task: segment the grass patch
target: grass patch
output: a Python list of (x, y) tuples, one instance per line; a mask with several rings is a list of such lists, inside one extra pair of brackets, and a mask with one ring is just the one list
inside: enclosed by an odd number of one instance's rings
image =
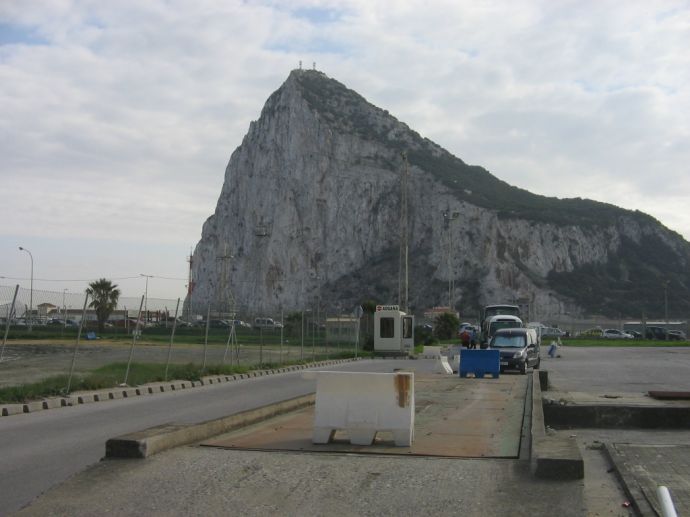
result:
[[(167, 380), (176, 380), (199, 381), (203, 376), (214, 375), (227, 375), (240, 374), (262, 369), (274, 369), (297, 364), (309, 364), (309, 359), (288, 361), (281, 363), (266, 363), (248, 366), (243, 365), (211, 364), (203, 368), (198, 364), (170, 364), (168, 371)], [(58, 375), (33, 383), (0, 388), (0, 403), (24, 403), (49, 397), (67, 396), (68, 375)], [(128, 364), (123, 362), (105, 365), (96, 369), (85, 375), (74, 375), (72, 381), (70, 392), (109, 389), (117, 386), (123, 382)], [(132, 363), (127, 380), (129, 386), (136, 386), (153, 382), (161, 382), (165, 380), (165, 365), (157, 363)], [(353, 353), (344, 352), (329, 355), (328, 359), (344, 359), (353, 357)], [(315, 361), (325, 360), (325, 356), (317, 355)], [(370, 354), (360, 352), (359, 356), (369, 356)]]

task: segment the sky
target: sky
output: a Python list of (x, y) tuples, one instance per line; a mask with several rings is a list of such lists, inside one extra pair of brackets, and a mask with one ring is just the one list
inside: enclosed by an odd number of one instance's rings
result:
[(287, 1), (179, 0), (0, 0), (0, 242), (0, 286), (29, 286), (33, 259), (33, 289), (78, 294), (94, 279), (105, 277), (118, 284), (124, 296), (173, 299), (186, 294), (187, 257), (200, 238), (203, 223), (215, 210), (228, 160), (267, 99), (299, 64), (317, 69), (345, 84), (466, 162), (482, 166), (509, 183), (548, 196), (589, 198), (648, 213), (690, 240), (690, 2), (634, 0), (455, 1), (299, 0)]

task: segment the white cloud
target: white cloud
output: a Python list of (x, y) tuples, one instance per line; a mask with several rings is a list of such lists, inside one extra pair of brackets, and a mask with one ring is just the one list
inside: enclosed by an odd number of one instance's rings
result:
[[(74, 260), (60, 245), (60, 228), (69, 227), (72, 235), (189, 249), (198, 239), (204, 219), (213, 212), (228, 159), (267, 98), (300, 61), (325, 71), (469, 163), (482, 165), (510, 183), (547, 195), (588, 197), (651, 213), (665, 224), (690, 238), (690, 217), (685, 206), (690, 193), (690, 124), (686, 115), (690, 110), (690, 6), (685, 2), (581, 2), (421, 2), (322, 1), (274, 2), (209, 0), (183, 1), (10, 0), (0, 4), (0, 30), (8, 29), (0, 47), (0, 152), (2, 156), (3, 218), (12, 222), (3, 237), (52, 238), (53, 261)], [(154, 257), (151, 252), (139, 269), (155, 272), (162, 262), (184, 265), (184, 256)], [(115, 262), (102, 275), (123, 276)], [(14, 261), (2, 274), (17, 277)], [(172, 290), (160, 296), (177, 296)]]

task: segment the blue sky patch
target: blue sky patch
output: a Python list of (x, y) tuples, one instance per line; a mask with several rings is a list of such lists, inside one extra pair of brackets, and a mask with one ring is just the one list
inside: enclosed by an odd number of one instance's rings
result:
[(37, 34), (36, 29), (18, 25), (8, 24), (0, 22), (0, 45), (20, 44), (27, 45), (40, 45), (49, 43), (46, 39)]
[(289, 53), (322, 54), (338, 54), (340, 55), (348, 53), (349, 49), (347, 45), (340, 42), (324, 38), (316, 38), (308, 40), (277, 41), (268, 44), (265, 48), (268, 50)]
[(295, 17), (306, 20), (315, 25), (322, 25), (339, 21), (344, 11), (318, 7), (308, 7), (306, 8), (299, 8), (292, 11), (291, 12)]

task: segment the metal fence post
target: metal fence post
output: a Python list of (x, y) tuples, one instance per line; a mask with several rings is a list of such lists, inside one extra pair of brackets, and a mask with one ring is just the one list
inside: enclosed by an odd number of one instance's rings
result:
[[(235, 320), (232, 320), (224, 353), (222, 361), (222, 364), (225, 364), (229, 348), (231, 347), (231, 343), (234, 344), (235, 330)], [(233, 361), (232, 362), (233, 357), (232, 350), (230, 355), (231, 359), (231, 366)]]
[(19, 288), (19, 284), (16, 284), (15, 290), (12, 302), (10, 307), (8, 307), (8, 311), (7, 315), (6, 326), (2, 346), (2, 350), (0, 353), (0, 361), (1, 363), (4, 355), (5, 346), (10, 326), (11, 317), (14, 311), (15, 304)]
[(210, 315), (211, 305), (209, 304), (207, 308), (206, 324), (205, 331), (204, 349), (202, 366), (202, 370), (205, 370), (206, 367), (207, 355), (208, 338), (210, 322)]
[[(178, 298), (177, 302), (172, 330), (166, 363), (164, 378), (164, 381), (167, 381), (168, 372), (174, 338), (176, 327), (179, 306), (180, 302), (180, 298)], [(166, 315), (166, 328), (167, 326), (167, 313)]]
[(281, 367), (283, 364), (283, 329), (285, 326), (285, 317), (283, 313), (283, 309), (280, 309), (280, 358), (278, 359), (278, 363)]
[(87, 291), (85, 295), (84, 304), (83, 308), (82, 315), (74, 348), (68, 381), (66, 393), (70, 394), (71, 385), (76, 359), (77, 351), (84, 322), (86, 314), (86, 310), (89, 296)]
[(129, 355), (125, 376), (122, 384), (127, 384), (128, 377), (133, 356), (135, 342), (138, 337), (141, 320), (141, 316), (145, 295), (142, 295), (141, 301), (136, 324), (135, 329), (132, 336), (132, 342)]

